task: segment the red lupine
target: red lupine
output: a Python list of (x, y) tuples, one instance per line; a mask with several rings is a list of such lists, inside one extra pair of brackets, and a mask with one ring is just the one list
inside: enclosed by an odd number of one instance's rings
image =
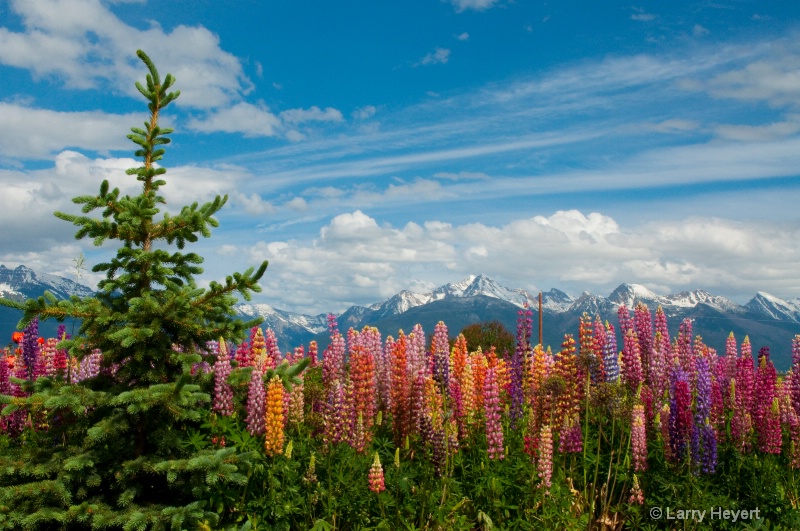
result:
[(369, 472), (368, 481), (370, 490), (376, 493), (379, 493), (385, 490), (384, 473), (378, 452), (374, 452), (374, 459)]

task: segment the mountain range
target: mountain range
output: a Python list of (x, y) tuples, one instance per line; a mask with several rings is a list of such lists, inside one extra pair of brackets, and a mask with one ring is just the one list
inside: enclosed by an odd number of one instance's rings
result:
[[(733, 332), (739, 344), (748, 334), (755, 354), (761, 346), (769, 346), (777, 369), (786, 370), (791, 366), (791, 340), (800, 330), (800, 299), (783, 299), (760, 291), (746, 304), (740, 305), (724, 297), (714, 295), (702, 290), (687, 291), (670, 295), (659, 295), (640, 285), (624, 283), (606, 297), (586, 292), (576, 298), (555, 288), (542, 293), (543, 343), (558, 351), (565, 333), (577, 335), (579, 318), (585, 313), (617, 325), (617, 309), (623, 304), (632, 310), (639, 302), (646, 304), (654, 315), (656, 307), (661, 306), (667, 316), (671, 337), (676, 337), (681, 321), (687, 318), (693, 320), (693, 334), (702, 336), (704, 342), (722, 354), (729, 333)], [(418, 322), (428, 334), (440, 320), (445, 322), (452, 337), (469, 324), (497, 320), (513, 333), (516, 327), (517, 312), (527, 304), (534, 313), (533, 342), (538, 340), (538, 294), (531, 294), (522, 289), (505, 287), (484, 275), (471, 275), (463, 280), (441, 286), (427, 293), (402, 291), (384, 301), (367, 306), (353, 306), (336, 317), (341, 330), (377, 326), (384, 335), (396, 335), (399, 329), (410, 331)], [(318, 341), (321, 351), (327, 344), (327, 314), (307, 315), (281, 310), (266, 304), (237, 304), (236, 309), (241, 318), (263, 317), (263, 328), (273, 328), (282, 350), (286, 351), (312, 340)], [(23, 265), (11, 270), (0, 264), (0, 296), (17, 300), (40, 296), (46, 289), (61, 299), (72, 295), (87, 296), (92, 294), (92, 289), (65, 278), (35, 272)], [(0, 306), (0, 337), (10, 337), (20, 317), (17, 311)], [(40, 327), (42, 335), (55, 333), (57, 323), (45, 321)]]

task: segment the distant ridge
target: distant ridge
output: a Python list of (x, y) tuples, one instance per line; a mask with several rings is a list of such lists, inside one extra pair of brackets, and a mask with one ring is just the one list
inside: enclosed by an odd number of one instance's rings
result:
[[(727, 335), (733, 331), (739, 343), (749, 334), (755, 353), (762, 346), (769, 345), (778, 370), (787, 370), (791, 363), (791, 340), (800, 330), (800, 299), (785, 299), (760, 291), (745, 306), (699, 289), (667, 295), (658, 295), (642, 285), (623, 283), (605, 297), (585, 291), (577, 298), (557, 289), (543, 292), (544, 343), (557, 351), (565, 334), (577, 335), (578, 321), (583, 313), (617, 325), (617, 310), (621, 304), (632, 310), (640, 301), (648, 306), (653, 315), (660, 305), (669, 319), (671, 337), (675, 337), (681, 321), (687, 318), (694, 322), (694, 335), (701, 335), (705, 343), (723, 353)], [(440, 286), (424, 294), (404, 290), (383, 301), (366, 306), (352, 306), (337, 317), (340, 330), (377, 326), (385, 336), (396, 335), (399, 328), (408, 331), (419, 322), (427, 333), (432, 333), (434, 325), (441, 320), (447, 323), (451, 336), (468, 324), (499, 319), (513, 334), (516, 324), (517, 312), (527, 304), (534, 313), (534, 341), (537, 336), (538, 293), (532, 294), (520, 288), (505, 287), (482, 273)], [(277, 309), (267, 304), (248, 304), (236, 305), (236, 312), (243, 318), (258, 316), (264, 318), (263, 327), (273, 329), (283, 352), (317, 339), (321, 351), (327, 343), (327, 314), (308, 315)], [(61, 299), (71, 295), (90, 296), (94, 290), (66, 278), (36, 272), (24, 265), (11, 270), (0, 264), (0, 296), (20, 300), (40, 296), (46, 289)], [(17, 311), (0, 306), (0, 337), (10, 338), (21, 316)], [(42, 324), (42, 334), (54, 333), (58, 323), (49, 321)]]

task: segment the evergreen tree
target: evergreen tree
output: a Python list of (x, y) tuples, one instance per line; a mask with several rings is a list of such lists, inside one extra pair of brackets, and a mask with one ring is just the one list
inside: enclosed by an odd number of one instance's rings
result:
[[(210, 228), (219, 226), (214, 216), (226, 203), (227, 195), (200, 206), (195, 202), (174, 215), (159, 212), (165, 201), (159, 193), (166, 170), (159, 165), (173, 130), (159, 126), (159, 115), (180, 93), (169, 91), (175, 80), (169, 73), (162, 82), (153, 63), (141, 50), (136, 53), (149, 69), (145, 85), (135, 85), (149, 103), (150, 116), (143, 128), (132, 128), (128, 137), (139, 147), (135, 154), (143, 164), (127, 171), (143, 185), (139, 196), (122, 195), (104, 180), (97, 195), (74, 197), (73, 202), (82, 206), (82, 216), (59, 212), (54, 215), (79, 227), (75, 238), (92, 237), (96, 246), (116, 239), (121, 245), (113, 259), (92, 269), (106, 274), (95, 296), (58, 301), (51, 294), (21, 303), (0, 299), (0, 304), (24, 310), (20, 328), (35, 319), (81, 319), (79, 336), (59, 344), (79, 359), (98, 348), (104, 353), (100, 375), (73, 385), (63, 376), (26, 381), (14, 380), (25, 388), (26, 397), (0, 396), (4, 416), (22, 410), (27, 414), (28, 428), (0, 452), (0, 529), (191, 529), (219, 523), (218, 508), (205, 506), (212, 488), (245, 483), (249, 456), (231, 448), (206, 448), (190, 438), (210, 412), (209, 376), (194, 369), (200, 361), (214, 362), (206, 349), (207, 342), (218, 339), (240, 341), (258, 321), (244, 322), (234, 318), (235, 292), (249, 300), (268, 264), (229, 276), (223, 284), (212, 282), (208, 289), (198, 288), (192, 277), (202, 272), (200, 255), (182, 252), (185, 245), (210, 236)], [(101, 216), (86, 216), (99, 209)]]

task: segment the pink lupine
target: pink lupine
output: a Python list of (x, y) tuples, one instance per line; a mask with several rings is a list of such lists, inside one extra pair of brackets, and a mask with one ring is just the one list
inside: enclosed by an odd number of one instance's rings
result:
[(642, 364), (641, 360), (639, 343), (633, 330), (628, 330), (624, 338), (623, 353), (622, 380), (634, 394), (643, 380)]
[(633, 485), (630, 491), (630, 495), (628, 501), (629, 504), (633, 504), (644, 505), (644, 495), (639, 482), (638, 477), (635, 473), (633, 476)]
[(737, 374), (730, 388), (736, 405), (731, 422), (731, 433), (735, 446), (742, 452), (750, 452), (752, 444), (752, 431), (753, 427), (752, 412), (754, 385), (754, 376), (753, 361), (749, 353), (749, 339), (745, 338), (742, 347), (742, 357), (737, 360)]
[(274, 331), (268, 328), (264, 336), (264, 348), (266, 351), (266, 356), (263, 369), (264, 370), (276, 368), (281, 363), (281, 352)]
[(237, 363), (239, 367), (248, 367), (253, 365), (253, 361), (251, 357), (252, 352), (251, 347), (247, 342), (242, 342), (237, 348), (234, 354), (234, 359)]
[(538, 439), (537, 459), (536, 463), (537, 473), (541, 481), (541, 487), (548, 493), (551, 485), (553, 466), (552, 432), (549, 425), (545, 424), (541, 428)]
[(248, 432), (252, 435), (263, 435), (265, 428), (265, 418), (266, 392), (263, 379), (263, 375), (257, 365), (251, 373), (251, 379), (248, 390), (246, 423)]
[(370, 490), (376, 493), (379, 493), (385, 490), (384, 475), (382, 464), (381, 464), (378, 452), (374, 452), (374, 459), (369, 472), (368, 481)]
[(488, 367), (484, 381), (484, 405), (486, 424), (486, 433), (488, 444), (488, 453), (490, 459), (504, 459), (503, 436), (502, 426), (500, 422), (500, 414), (499, 391), (495, 367)]
[(791, 390), (790, 392), (792, 405), (798, 417), (800, 418), (800, 335), (795, 335), (792, 341), (792, 367), (791, 371), (793, 375), (791, 382)]
[(776, 389), (777, 375), (775, 368), (770, 358), (769, 347), (763, 347), (759, 354), (759, 364), (756, 374), (752, 415), (759, 451), (767, 453), (779, 454), (781, 445), (781, 434), (779, 405), (777, 401)]
[(229, 357), (225, 343), (220, 339), (219, 346), (219, 354), (216, 362), (214, 366), (215, 381), (213, 410), (224, 416), (230, 416), (233, 412), (233, 390), (230, 384), (226, 383), (231, 371), (230, 357)]
[(632, 415), (631, 436), (631, 443), (633, 458), (633, 465), (636, 472), (646, 471), (648, 469), (647, 456), (647, 448), (644, 406), (640, 403), (633, 407)]
[(676, 341), (677, 347), (677, 354), (679, 362), (691, 380), (695, 368), (693, 345), (692, 328), (692, 323), (691, 319), (684, 319), (679, 328), (679, 333)]
[(652, 317), (649, 308), (644, 304), (640, 302), (636, 306), (634, 310), (634, 329), (637, 340), (639, 344), (640, 358), (644, 377), (648, 379), (650, 368), (653, 363), (651, 356), (655, 348), (654, 342)]

